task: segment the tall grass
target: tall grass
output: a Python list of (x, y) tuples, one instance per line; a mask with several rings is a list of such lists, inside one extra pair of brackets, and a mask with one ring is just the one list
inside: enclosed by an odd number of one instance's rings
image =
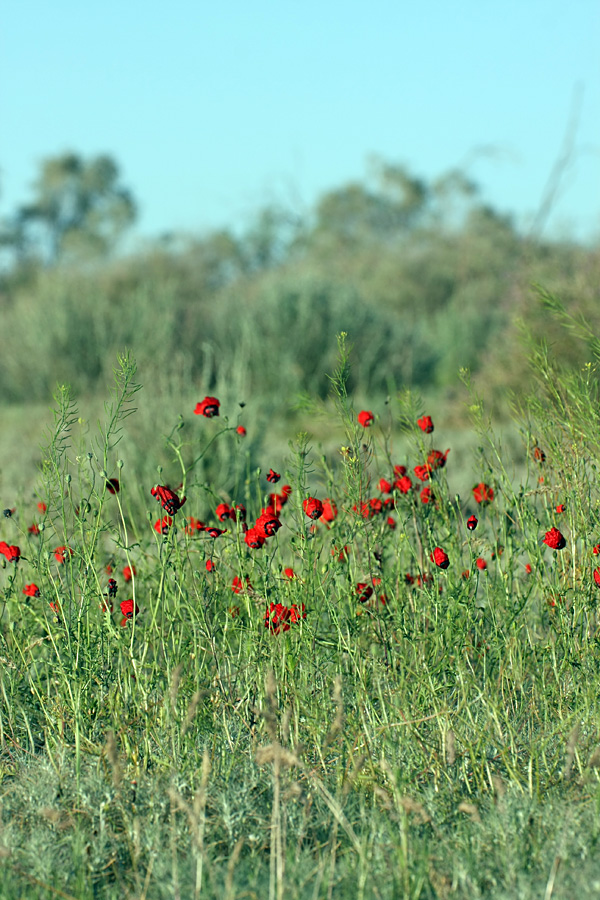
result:
[[(436, 898), (595, 897), (600, 889), (598, 789), (598, 546), (600, 542), (595, 363), (578, 372), (562, 370), (543, 347), (532, 352), (540, 387), (519, 411), (528, 467), (518, 481), (475, 392), (468, 401), (479, 443), (469, 491), (458, 497), (448, 487), (444, 434), (417, 424), (428, 411), (414, 394), (402, 394), (394, 407), (411, 451), (398, 458), (386, 408), (373, 407), (375, 421), (363, 428), (351, 393), (350, 360), (342, 334), (330, 382), (342, 438), (337, 454), (318, 457), (307, 435), (295, 436), (280, 481), (266, 481), (273, 463), (266, 452), (257, 468), (237, 430), (241, 408), (221, 398), (220, 416), (172, 419), (162, 470), (144, 484), (130, 479), (125, 440), (141, 396), (133, 357), (120, 356), (104, 423), (97, 432), (81, 433), (79, 409), (69, 389), (60, 388), (35, 501), (8, 511), (1, 528), (0, 736), (2, 792), (1, 875), (2, 897)], [(282, 527), (253, 550), (245, 536), (270, 503)], [(308, 498), (332, 500), (338, 515), (310, 519)], [(545, 305), (580, 331), (557, 300), (546, 294)], [(174, 490), (158, 502), (150, 492), (157, 482)], [(551, 550), (553, 527), (565, 537), (565, 547)], [(215, 510), (222, 503), (237, 511), (220, 521)], [(154, 527), (167, 514), (173, 523)]]

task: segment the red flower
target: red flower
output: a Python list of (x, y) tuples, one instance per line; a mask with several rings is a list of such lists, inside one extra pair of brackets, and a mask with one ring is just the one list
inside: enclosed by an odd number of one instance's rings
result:
[(285, 576), (290, 580), (296, 578), (293, 568), (289, 567), (285, 567), (284, 572)]
[(430, 416), (423, 416), (417, 420), (417, 424), (421, 430), (428, 434), (432, 433), (434, 429), (434, 425)]
[(374, 416), (371, 411), (363, 410), (358, 415), (358, 421), (360, 425), (364, 428), (369, 427), (374, 420)]
[(525, 571), (527, 574), (531, 574), (532, 572), (532, 567), (528, 562), (525, 566)]
[(210, 573), (216, 569), (216, 565), (211, 559), (207, 559), (205, 567), (206, 567), (206, 571)]
[(184, 530), (187, 535), (192, 535), (196, 532), (205, 530), (205, 524), (199, 520), (193, 517), (189, 517), (185, 526)]
[(417, 478), (422, 481), (426, 481), (429, 480), (430, 473), (431, 469), (427, 463), (423, 465), (418, 465), (414, 467), (414, 472)]
[(62, 546), (55, 549), (54, 554), (56, 561), (60, 564), (64, 564), (67, 555), (73, 556), (73, 553), (72, 549), (66, 546)]
[(133, 576), (135, 576), (137, 573), (135, 566), (126, 565), (123, 570), (123, 577), (126, 582), (131, 581)]
[(557, 550), (563, 549), (566, 545), (566, 540), (560, 531), (553, 526), (550, 531), (546, 532), (543, 542), (552, 549)]
[(117, 582), (114, 578), (109, 578), (107, 586), (108, 597), (116, 597), (118, 586)]
[(169, 529), (173, 523), (171, 516), (166, 515), (154, 522), (154, 529), (157, 533), (165, 535), (167, 534)]
[(170, 516), (175, 515), (178, 510), (186, 503), (186, 496), (180, 499), (178, 495), (167, 486), (157, 485), (151, 489), (151, 494), (159, 500), (165, 510)]
[(381, 493), (391, 493), (393, 488), (391, 482), (384, 478), (380, 478), (378, 486)]
[(596, 555), (600, 554), (600, 545), (597, 545), (593, 547), (593, 551), (594, 555)]
[(0, 544), (0, 553), (6, 556), (7, 560), (10, 562), (15, 561), (16, 563), (19, 559), (21, 554), (19, 546), (13, 545), (9, 545), (5, 542), (3, 540)]
[(246, 436), (247, 432), (246, 428), (244, 426), (240, 425), (236, 428), (236, 433), (241, 436)]
[(490, 502), (494, 499), (494, 492), (492, 488), (485, 483), (482, 482), (474, 486), (472, 490), (475, 501), (479, 504), (484, 504)]
[(461, 573), (461, 577), (464, 579), (468, 579), (470, 576), (470, 570), (465, 570)]
[(39, 589), (37, 585), (33, 584), (26, 585), (24, 589), (23, 588), (23, 592), (26, 596), (35, 597), (39, 597), (40, 593)]
[(245, 506), (241, 504), (236, 504), (235, 507), (232, 507), (232, 511), (231, 518), (235, 521), (238, 519), (244, 522), (246, 518), (247, 511)]
[(487, 564), (484, 558), (478, 558), (476, 561), (476, 565), (478, 569), (483, 570), (487, 569)]
[(533, 456), (535, 460), (541, 463), (545, 461), (546, 457), (545, 452), (538, 446), (533, 447)]
[(356, 587), (356, 591), (358, 595), (358, 602), (364, 603), (372, 596), (373, 592), (373, 588), (369, 585), (365, 583), (357, 583)]
[(47, 505), (44, 501), (39, 501), (37, 505), (38, 510), (43, 514), (47, 511)]
[(331, 553), (333, 556), (338, 555), (338, 560), (341, 562), (347, 562), (349, 559), (349, 548), (346, 544), (339, 552), (337, 547), (332, 547)]
[(116, 478), (111, 478), (106, 481), (106, 487), (108, 491), (112, 494), (119, 493), (120, 489), (120, 481)]
[(229, 505), (225, 503), (220, 503), (217, 507), (215, 511), (216, 516), (220, 521), (224, 521), (229, 518), (235, 518), (235, 513), (232, 514), (232, 510)]
[(443, 468), (446, 464), (447, 456), (451, 449), (447, 449), (445, 454), (438, 450), (432, 450), (427, 459), (429, 468), (432, 471), (439, 468)]
[(430, 487), (425, 487), (420, 493), (420, 499), (423, 504), (427, 504), (435, 500), (435, 495)]
[(277, 516), (271, 511), (267, 509), (263, 511), (256, 521), (254, 529), (265, 537), (265, 538), (274, 536), (281, 526), (281, 522)]
[(395, 465), (394, 468), (394, 473), (397, 478), (400, 478), (406, 474), (407, 470), (406, 466), (400, 465)]
[(245, 541), (248, 547), (252, 549), (259, 549), (264, 545), (266, 538), (263, 532), (255, 527), (247, 530), (244, 536)]
[(28, 527), (28, 533), (38, 536), (40, 532), (39, 526), (35, 523)]
[(276, 483), (280, 480), (281, 476), (278, 472), (277, 474), (271, 467), (266, 477), (267, 481), (271, 483)]
[(449, 565), (449, 560), (448, 556), (442, 548), (436, 547), (430, 555), (431, 560), (440, 568), (446, 569)]
[(239, 576), (235, 576), (233, 579), (231, 588), (234, 593), (238, 594), (246, 590), (252, 590), (252, 588), (249, 577), (247, 575), (245, 580), (246, 584), (244, 585), (243, 581)]
[(412, 488), (412, 484), (411, 479), (406, 475), (404, 475), (395, 481), (395, 487), (399, 492), (404, 494), (408, 494)]
[(272, 633), (277, 634), (282, 630), (286, 631), (290, 629), (289, 621), (292, 610), (280, 603), (275, 604), (271, 602), (269, 607), (265, 614), (265, 625)]
[(566, 505), (564, 504), (558, 504), (556, 508), (556, 513), (560, 514), (565, 512), (566, 510)]
[(228, 531), (224, 529), (220, 529), (216, 527), (207, 527), (205, 530), (209, 536), (216, 539), (218, 537), (227, 532)]
[(475, 530), (478, 524), (478, 519), (473, 515), (471, 515), (468, 519), (466, 523), (467, 528), (472, 531)]
[(290, 608), (290, 622), (293, 623), (299, 622), (301, 618), (306, 618), (305, 604), (303, 602), (299, 607), (294, 603)]
[(133, 618), (135, 613), (136, 616), (139, 612), (139, 608), (134, 603), (133, 599), (129, 599), (121, 602), (120, 604), (120, 608), (123, 615), (123, 619), (121, 621), (121, 626), (125, 626), (128, 620)]
[(382, 501), (378, 498), (371, 498), (368, 502), (368, 506), (370, 510), (370, 515), (373, 516), (380, 514), (383, 510), (383, 505)]
[(219, 412), (220, 402), (217, 398), (206, 396), (203, 401), (197, 403), (194, 413), (209, 418), (219, 416)]
[(396, 528), (396, 522), (393, 517), (389, 516), (388, 516), (387, 520), (387, 524), (392, 530)]
[(593, 573), (593, 578), (596, 584), (600, 587), (600, 569), (596, 568)]
[(309, 497), (303, 501), (303, 508), (306, 515), (311, 519), (316, 519), (322, 516), (324, 511), (324, 507), (322, 502), (315, 498)]
[(320, 520), (327, 523), (332, 521), (336, 518), (338, 514), (338, 510), (336, 504), (329, 498), (325, 498), (322, 504), (323, 511), (320, 517), (319, 516)]

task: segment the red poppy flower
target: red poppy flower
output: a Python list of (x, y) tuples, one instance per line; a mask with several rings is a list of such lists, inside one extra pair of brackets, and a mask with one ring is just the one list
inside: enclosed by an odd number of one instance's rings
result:
[(434, 470), (445, 466), (448, 454), (451, 451), (448, 448), (444, 454), (438, 450), (432, 450), (427, 459), (430, 470)]
[(24, 589), (23, 588), (23, 592), (26, 596), (35, 597), (39, 597), (40, 593), (38, 586), (32, 583), (33, 584), (26, 585)]
[(109, 578), (107, 586), (108, 597), (115, 597), (117, 593), (118, 587), (117, 581), (113, 578)]
[(406, 466), (402, 465), (395, 465), (394, 468), (394, 474), (396, 478), (400, 478), (406, 474), (407, 470)]
[(151, 489), (151, 493), (156, 499), (160, 501), (167, 514), (171, 516), (175, 514), (186, 502), (186, 496), (180, 499), (178, 495), (167, 486), (157, 485)]
[(243, 504), (236, 504), (235, 507), (232, 507), (232, 513), (231, 518), (235, 521), (238, 519), (243, 522), (245, 521), (247, 513), (246, 508)]
[(550, 531), (546, 532), (543, 542), (552, 549), (557, 550), (563, 549), (566, 545), (566, 540), (560, 531), (553, 526)]
[(299, 607), (294, 603), (290, 608), (290, 622), (295, 623), (299, 621), (306, 618), (305, 604), (303, 602)]
[(446, 569), (449, 565), (449, 557), (441, 547), (436, 547), (430, 555), (431, 560), (440, 568)]
[(250, 549), (259, 549), (264, 545), (266, 538), (265, 534), (257, 528), (255, 527), (247, 530), (244, 536), (245, 542)]
[(290, 627), (289, 621), (291, 613), (290, 609), (281, 603), (275, 603), (271, 602), (268, 609), (265, 613), (265, 625), (272, 633), (277, 634), (282, 630), (287, 631)]
[(383, 505), (382, 501), (378, 498), (371, 498), (368, 502), (368, 506), (370, 511), (370, 515), (373, 516), (381, 514), (383, 510)]
[(404, 494), (408, 494), (412, 488), (412, 484), (411, 479), (406, 475), (404, 475), (395, 481), (395, 487), (400, 493)]
[(228, 608), (229, 615), (230, 613), (231, 618), (235, 618), (239, 617), (240, 613), (240, 607), (238, 606), (232, 606)]
[(0, 553), (6, 556), (6, 557), (9, 562), (13, 561), (17, 562), (20, 558), (21, 552), (19, 547), (15, 545), (9, 545), (5, 542), (3, 540), (0, 544)]
[(193, 517), (189, 517), (186, 521), (186, 524), (184, 530), (186, 534), (191, 535), (197, 532), (205, 530), (205, 523)]
[(372, 596), (373, 592), (373, 588), (369, 585), (365, 583), (357, 583), (356, 587), (356, 591), (358, 595), (358, 602), (365, 603)]
[(257, 518), (254, 529), (263, 535), (265, 538), (274, 536), (280, 528), (282, 524), (278, 517), (272, 512), (268, 510), (263, 510), (262, 514)]
[(593, 578), (596, 584), (600, 587), (600, 569), (596, 568), (593, 573)]
[(487, 564), (484, 558), (477, 558), (476, 563), (477, 568), (483, 571), (483, 570), (487, 569)]
[(418, 465), (414, 467), (414, 472), (417, 478), (422, 481), (426, 481), (429, 480), (431, 468), (427, 463), (423, 465)]
[(112, 494), (119, 493), (120, 489), (120, 484), (119, 479), (115, 478), (111, 478), (106, 481), (106, 489)]
[(228, 531), (224, 529), (220, 529), (216, 527), (207, 527), (205, 530), (209, 536), (216, 539), (218, 537), (227, 532)]
[(210, 573), (216, 569), (216, 564), (210, 559), (209, 558), (206, 562), (205, 567), (206, 567), (206, 571)]
[[(224, 521), (232, 517), (232, 511), (229, 505), (225, 503), (220, 503), (216, 508), (215, 513), (217, 517), (220, 521)], [(236, 518), (234, 513), (233, 518)]]
[(541, 463), (545, 461), (546, 457), (545, 452), (538, 446), (533, 447), (533, 456), (535, 460)]
[(415, 580), (411, 573), (406, 573), (404, 577), (405, 582), (408, 586), (414, 584)]
[(43, 514), (47, 511), (47, 505), (44, 501), (39, 501), (37, 505), (38, 510)]
[(36, 536), (39, 535), (40, 531), (39, 526), (35, 523), (28, 527), (28, 533), (32, 534)]
[(173, 523), (172, 516), (166, 515), (154, 522), (154, 529), (157, 533), (161, 534), (166, 535)]
[(564, 504), (560, 504), (556, 506), (556, 513), (560, 514), (565, 512), (566, 510), (566, 505)]
[(371, 411), (363, 410), (358, 415), (358, 421), (360, 425), (364, 428), (369, 427), (374, 420), (374, 416)]
[(126, 582), (131, 581), (133, 576), (135, 576), (137, 573), (135, 566), (126, 565), (123, 570), (123, 577)]
[(432, 433), (434, 430), (434, 426), (432, 420), (430, 416), (423, 416), (417, 420), (417, 424), (421, 430), (428, 434)]
[(67, 555), (72, 556), (73, 554), (72, 549), (66, 546), (62, 546), (55, 549), (54, 554), (56, 561), (60, 564), (64, 564), (66, 559)]
[(479, 504), (485, 504), (494, 500), (494, 492), (492, 488), (485, 483), (482, 482), (474, 486), (472, 490), (475, 501)]
[(347, 562), (349, 559), (349, 548), (346, 544), (341, 550), (334, 546), (331, 551), (331, 553), (334, 557), (337, 553), (338, 561), (343, 562)]
[(323, 503), (319, 500), (315, 498), (309, 497), (303, 501), (303, 508), (306, 515), (311, 519), (317, 519), (323, 515), (324, 509)]
[(285, 567), (284, 572), (285, 576), (290, 580), (296, 578), (293, 568), (289, 567)]
[(393, 517), (389, 516), (387, 519), (387, 524), (391, 530), (396, 529), (396, 522)]
[(468, 519), (466, 523), (467, 528), (472, 531), (475, 530), (478, 524), (478, 519), (473, 515), (471, 515)]
[(219, 416), (219, 412), (220, 402), (217, 398), (206, 396), (203, 401), (197, 403), (194, 413), (209, 418)]
[(247, 435), (247, 431), (245, 427), (241, 425), (236, 428), (236, 433), (241, 436), (245, 436)]
[(271, 467), (266, 477), (267, 481), (271, 483), (276, 483), (280, 480), (281, 476), (278, 472), (277, 474)]
[(527, 574), (531, 574), (532, 572), (532, 567), (528, 562), (525, 566), (525, 571)]
[(434, 493), (430, 487), (424, 487), (420, 493), (420, 499), (423, 504), (427, 504), (431, 502), (435, 499)]
[(245, 584), (239, 576), (235, 576), (233, 579), (231, 588), (234, 593), (238, 594), (246, 590), (252, 590), (252, 588), (249, 577), (247, 575), (245, 579)]
[(470, 570), (463, 570), (462, 574), (461, 572), (461, 577), (464, 579), (468, 579), (470, 576)]
[(594, 555), (596, 555), (600, 554), (600, 544), (593, 547), (593, 551)]
[(120, 604), (120, 608), (123, 615), (123, 619), (121, 621), (121, 626), (125, 626), (128, 620), (133, 618), (135, 611), (135, 615), (139, 614), (139, 608), (134, 603), (133, 599), (129, 599), (121, 602)]
[(380, 492), (388, 494), (392, 492), (393, 488), (391, 482), (384, 478), (380, 478), (378, 485)]
[(321, 521), (328, 523), (334, 521), (338, 514), (338, 510), (336, 504), (329, 498), (325, 498), (322, 503), (323, 511), (320, 517), (319, 517)]

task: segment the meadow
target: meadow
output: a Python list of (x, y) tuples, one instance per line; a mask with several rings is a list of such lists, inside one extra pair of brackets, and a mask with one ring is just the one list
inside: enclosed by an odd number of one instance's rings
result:
[[(559, 363), (545, 343), (531, 345), (532, 390), (513, 405), (520, 452), (504, 447), (466, 370), (461, 372), (474, 441), (459, 494), (452, 479), (454, 452), (439, 414), (413, 390), (358, 403), (351, 388), (356, 353), (340, 333), (326, 392), (304, 398), (303, 415), (321, 437), (293, 433), (284, 457), (279, 436), (271, 445), (263, 395), (238, 401), (208, 388), (169, 404), (143, 396), (132, 354), (117, 356), (113, 388), (97, 425), (67, 386), (58, 387), (36, 481), (20, 490), (3, 474), (0, 531), (1, 632), (0, 637), (0, 882), (2, 898), (324, 898), (583, 898), (600, 896), (600, 724), (598, 718), (600, 545), (597, 363), (600, 344), (586, 324), (546, 290), (537, 291), (538, 307), (589, 348), (593, 359), (581, 367)], [(134, 437), (138, 415), (151, 416), (141, 447)]]

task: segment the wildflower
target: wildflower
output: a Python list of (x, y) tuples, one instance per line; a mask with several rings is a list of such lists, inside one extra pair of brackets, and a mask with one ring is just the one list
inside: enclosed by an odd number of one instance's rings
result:
[(73, 554), (72, 549), (66, 546), (62, 546), (54, 549), (54, 555), (58, 564), (64, 564), (66, 559), (67, 555), (72, 556)]
[(545, 452), (538, 446), (533, 447), (533, 456), (535, 460), (541, 463), (545, 461), (546, 457)]
[(236, 433), (241, 436), (245, 436), (247, 435), (247, 431), (245, 427), (241, 425), (239, 425), (236, 429)]
[(293, 623), (299, 622), (301, 618), (306, 618), (305, 604), (303, 602), (299, 607), (294, 603), (290, 608), (290, 622)]
[(38, 586), (33, 583), (27, 585), (23, 588), (23, 592), (26, 596), (33, 597), (40, 597), (40, 591)]
[(284, 574), (289, 580), (296, 578), (293, 568), (287, 566), (284, 570)]
[(108, 579), (107, 591), (109, 597), (116, 597), (117, 592), (118, 588), (118, 585), (116, 580), (112, 578)]
[(234, 593), (238, 594), (245, 590), (252, 590), (252, 586), (250, 580), (247, 575), (245, 579), (245, 584), (239, 576), (235, 576), (233, 579), (231, 588)]
[(343, 562), (347, 562), (349, 558), (349, 548), (346, 544), (341, 550), (334, 546), (331, 551), (332, 556), (338, 555), (338, 561)]
[(553, 526), (545, 535), (543, 542), (553, 550), (558, 550), (563, 549), (566, 545), (566, 540), (560, 531)]
[(478, 519), (473, 515), (471, 515), (468, 519), (466, 523), (467, 528), (471, 531), (475, 530), (478, 524)]
[(132, 599), (128, 599), (121, 602), (120, 607), (123, 617), (120, 624), (124, 627), (126, 625), (128, 620), (132, 618), (139, 613), (139, 609)]
[(406, 466), (402, 465), (395, 465), (394, 468), (394, 474), (398, 479), (406, 474), (407, 470)]
[(271, 467), (266, 477), (267, 481), (271, 483), (276, 483), (280, 480), (281, 476), (280, 474), (275, 472)]
[(206, 571), (210, 573), (216, 569), (216, 564), (210, 559), (209, 558), (206, 562), (205, 567), (206, 567)]
[(527, 563), (526, 565), (525, 563), (525, 570), (526, 574), (531, 574), (532, 572), (532, 568), (531, 564)]
[(37, 505), (38, 510), (43, 514), (47, 511), (47, 505), (44, 501), (39, 501)]
[(478, 558), (476, 561), (476, 565), (478, 569), (483, 570), (487, 569), (487, 564), (484, 558)]
[(267, 510), (263, 510), (263, 511), (256, 521), (254, 529), (265, 537), (265, 538), (274, 536), (281, 526), (281, 522), (274, 512)]
[(272, 633), (277, 634), (282, 630), (287, 631), (290, 627), (289, 621), (291, 613), (289, 608), (280, 603), (275, 603), (271, 602), (265, 614), (265, 625)]
[(151, 489), (151, 493), (156, 499), (160, 501), (162, 506), (169, 516), (175, 515), (178, 510), (186, 503), (186, 496), (180, 499), (178, 495), (167, 486), (157, 485)]
[(492, 488), (485, 483), (482, 482), (474, 486), (472, 490), (475, 501), (479, 504), (484, 504), (490, 502), (494, 499), (494, 492)]
[(378, 498), (371, 498), (368, 502), (368, 507), (370, 512), (370, 516), (379, 515), (383, 510), (383, 505), (382, 501)]
[(250, 549), (259, 549), (264, 545), (266, 538), (265, 534), (257, 528), (255, 527), (247, 530), (244, 536), (245, 542)]
[(435, 500), (435, 495), (430, 487), (424, 487), (420, 493), (420, 499), (423, 504), (427, 504)]
[(405, 584), (410, 585), (414, 584), (415, 580), (411, 573), (406, 573), (404, 577), (405, 583)]
[(417, 478), (422, 481), (426, 481), (429, 480), (431, 468), (427, 463), (423, 465), (418, 465), (414, 467), (414, 472)]
[(106, 481), (106, 488), (112, 495), (119, 493), (120, 489), (120, 484), (119, 479), (115, 478), (111, 478)]
[(434, 427), (433, 422), (430, 416), (423, 416), (417, 420), (417, 424), (421, 430), (427, 434), (434, 432)]
[(427, 458), (428, 465), (431, 471), (439, 468), (443, 468), (445, 466), (448, 454), (451, 450), (447, 448), (446, 453), (433, 449)]
[(192, 535), (196, 532), (205, 530), (205, 523), (193, 517), (189, 517), (186, 521), (186, 524), (184, 530), (187, 535)]
[(386, 478), (381, 478), (378, 484), (379, 489), (381, 493), (386, 493), (388, 494), (392, 492), (392, 485)]
[(388, 515), (386, 522), (390, 529), (392, 529), (392, 530), (396, 528), (396, 522), (393, 517), (389, 516)]
[(173, 523), (172, 516), (166, 515), (154, 522), (154, 529), (157, 533), (161, 534), (166, 535)]
[(126, 565), (123, 570), (123, 577), (126, 582), (131, 581), (133, 576), (135, 576), (137, 573), (135, 566)]
[(303, 508), (306, 515), (312, 519), (317, 519), (323, 514), (324, 510), (322, 502), (315, 498), (309, 497), (303, 501)]
[(461, 577), (466, 580), (467, 579), (470, 577), (470, 570), (463, 570), (462, 574), (461, 572)]
[(197, 403), (194, 412), (197, 415), (201, 415), (208, 418), (219, 416), (220, 401), (216, 398), (207, 396), (202, 401)]
[(363, 410), (358, 415), (358, 421), (360, 425), (364, 428), (369, 427), (374, 420), (374, 416), (371, 411)]
[(322, 503), (323, 511), (319, 518), (322, 521), (327, 523), (332, 521), (336, 518), (338, 514), (338, 510), (336, 504), (329, 498), (325, 498)]
[(205, 530), (209, 536), (215, 539), (228, 531), (224, 529), (220, 529), (216, 527), (207, 527)]
[(564, 504), (560, 504), (556, 506), (556, 513), (560, 514), (565, 512), (566, 510), (566, 505)]
[(369, 585), (365, 583), (357, 583), (356, 587), (356, 591), (358, 595), (358, 602), (364, 603), (372, 596), (373, 592), (373, 588)]
[(28, 527), (28, 533), (29, 533), (35, 536), (39, 535), (40, 531), (39, 526), (35, 523)]
[(224, 521), (229, 518), (235, 518), (235, 512), (232, 517), (232, 510), (229, 505), (225, 503), (220, 503), (216, 508), (215, 513), (217, 517), (220, 521)]
[(9, 545), (5, 542), (3, 540), (0, 544), (0, 553), (6, 556), (7, 560), (10, 562), (14, 561), (16, 562), (20, 559), (21, 552), (19, 547), (15, 545)]
[(600, 569), (596, 568), (593, 573), (593, 578), (596, 584), (600, 587)]
[(449, 565), (449, 557), (441, 547), (436, 547), (430, 555), (431, 560), (440, 568), (446, 569)]
[(247, 513), (246, 508), (243, 504), (236, 504), (232, 509), (231, 517), (234, 521), (238, 519), (243, 522), (246, 518)]
[(238, 606), (230, 606), (228, 609), (229, 615), (230, 613), (231, 618), (235, 618), (239, 617), (240, 613), (240, 607)]
[(600, 554), (600, 544), (593, 547), (593, 551), (594, 555), (596, 555)]
[(394, 486), (400, 493), (407, 494), (409, 493), (412, 487), (411, 479), (406, 475), (404, 475), (395, 481)]

